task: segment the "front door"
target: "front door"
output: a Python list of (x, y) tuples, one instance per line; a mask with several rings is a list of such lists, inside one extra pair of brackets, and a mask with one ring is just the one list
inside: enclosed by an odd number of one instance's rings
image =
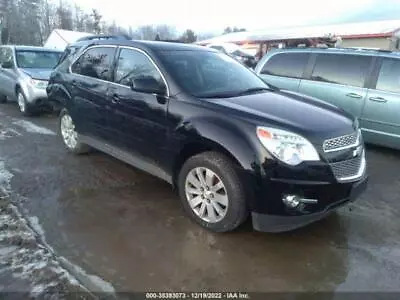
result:
[(363, 134), (366, 140), (371, 142), (393, 147), (400, 148), (400, 60), (393, 58), (385, 58), (379, 62), (380, 67), (376, 82), (375, 88), (368, 90), (367, 98), (361, 120), (361, 124), (363, 128)]
[(112, 126), (115, 134), (119, 136), (119, 142), (121, 147), (128, 151), (145, 159), (156, 163), (160, 161), (160, 157), (164, 150), (167, 133), (166, 122), (168, 96), (151, 93), (141, 92), (134, 90), (134, 84), (136, 80), (143, 78), (151, 78), (156, 80), (160, 87), (167, 89), (166, 83), (160, 71), (152, 60), (142, 51), (137, 49), (121, 47), (116, 65), (116, 69), (114, 79), (114, 84), (111, 84), (108, 93), (114, 108)]
[(113, 142), (114, 135), (111, 133), (110, 120), (111, 104), (107, 95), (107, 91), (112, 77), (112, 68), (116, 50), (116, 47), (111, 46), (107, 47), (103, 46), (99, 47), (96, 46), (87, 50), (71, 67), (72, 74), (70, 80), (72, 98), (74, 103), (68, 108), (73, 119), (78, 129), (81, 134), (96, 138), (100, 138), (106, 142)]
[(366, 56), (341, 54), (323, 53), (319, 53), (316, 58), (315, 64), (309, 78), (301, 80), (299, 92), (317, 98), (335, 105), (343, 109), (357, 117), (361, 116), (362, 111), (366, 97), (367, 90), (364, 86), (372, 66), (372, 56)]

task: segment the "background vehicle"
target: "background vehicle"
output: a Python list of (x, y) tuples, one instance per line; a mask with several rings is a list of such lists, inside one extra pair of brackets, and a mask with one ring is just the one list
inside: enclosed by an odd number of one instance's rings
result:
[(256, 64), (256, 60), (254, 55), (244, 49), (243, 49), (237, 45), (232, 43), (213, 43), (208, 45), (207, 46), (207, 47), (212, 48), (231, 56), (243, 64), (250, 68), (255, 68)]
[(58, 66), (52, 75), (47, 90), (50, 97), (58, 100), (63, 106), (60, 116), (60, 132), (66, 148), (73, 153), (86, 153), (91, 146), (156, 176), (168, 182), (178, 189), (183, 206), (194, 220), (206, 228), (219, 232), (232, 230), (241, 224), (251, 212), (254, 227), (259, 230), (280, 231), (292, 229), (322, 218), (334, 209), (356, 198), (366, 187), (366, 164), (363, 144), (356, 120), (348, 114), (334, 106), (288, 92), (277, 92), (271, 89), (253, 72), (232, 58), (209, 48), (176, 43), (110, 40), (87, 45), (70, 63), (67, 59)]
[(256, 73), (276, 87), (312, 96), (341, 107), (355, 116), (359, 119), (365, 141), (371, 143), (400, 149), (400, 56), (397, 52), (383, 51), (376, 51), (368, 49), (343, 49), (338, 48), (326, 49), (308, 48), (304, 49), (281, 49), (267, 55), (260, 61), (256, 68)]
[(21, 114), (28, 115), (44, 106), (48, 105), (46, 90), (48, 80), (53, 69), (56, 65), (62, 53), (62, 52), (39, 47), (17, 46), (0, 46), (0, 102), (5, 102), (8, 98), (12, 101), (17, 101)]

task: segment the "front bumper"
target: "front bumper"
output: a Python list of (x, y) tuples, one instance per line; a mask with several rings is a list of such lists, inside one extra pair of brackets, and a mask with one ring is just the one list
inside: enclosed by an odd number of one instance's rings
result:
[[(324, 218), (328, 216), (332, 212), (338, 208), (356, 200), (366, 189), (369, 176), (365, 175), (362, 179), (348, 186), (341, 187), (336, 185), (331, 186), (319, 187), (319, 191), (314, 192), (314, 196), (319, 196), (319, 199), (330, 198), (325, 203), (326, 206), (321, 210), (314, 212), (303, 214), (295, 214), (277, 215), (252, 212), (252, 217), (253, 227), (255, 230), (267, 232), (282, 232), (296, 229)], [(344, 192), (347, 196), (343, 198), (339, 199), (343, 194)], [(315, 206), (314, 209), (318, 209)]]
[[(357, 146), (353, 148), (342, 150), (322, 156), (323, 160), (316, 162), (305, 162), (300, 165), (292, 167), (271, 159), (264, 162), (258, 177), (258, 182), (250, 204), (253, 220), (253, 227), (257, 230), (269, 232), (277, 232), (291, 230), (326, 217), (330, 212), (343, 205), (356, 199), (366, 188), (368, 179), (364, 146)], [(287, 198), (297, 199), (297, 203), (292, 206), (287, 203)]]
[(47, 105), (48, 103), (48, 98), (47, 94), (46, 89), (39, 89), (35, 87), (33, 87), (29, 85), (24, 92), (26, 99), (28, 105), (33, 106), (38, 106)]

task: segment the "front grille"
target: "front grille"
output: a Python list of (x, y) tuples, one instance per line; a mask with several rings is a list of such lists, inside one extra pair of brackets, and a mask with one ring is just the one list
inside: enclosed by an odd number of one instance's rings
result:
[(364, 158), (364, 154), (363, 154), (351, 159), (330, 164), (332, 170), (337, 180), (341, 181), (351, 179), (352, 177), (356, 177), (361, 176), (360, 171), (362, 172), (361, 168), (364, 168), (363, 164), (365, 164), (365, 162), (363, 162)]
[(348, 148), (355, 146), (359, 144), (359, 137), (360, 133), (361, 132), (357, 131), (353, 133), (348, 135), (347, 135), (331, 139), (324, 141), (323, 146), (324, 153), (325, 152), (330, 152)]

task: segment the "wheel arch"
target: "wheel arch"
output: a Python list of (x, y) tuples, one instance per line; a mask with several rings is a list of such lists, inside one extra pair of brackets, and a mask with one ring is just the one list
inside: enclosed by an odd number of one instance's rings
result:
[(176, 187), (176, 182), (181, 168), (188, 159), (193, 156), (208, 151), (214, 151), (224, 154), (236, 167), (244, 172), (253, 173), (258, 165), (257, 152), (251, 140), (246, 134), (244, 129), (237, 125), (230, 123), (220, 122), (221, 120), (205, 120), (201, 122), (194, 122), (190, 124), (191, 132), (196, 132), (196, 135), (191, 137), (191, 140), (182, 145), (173, 163), (172, 170), (172, 176), (173, 186)]

